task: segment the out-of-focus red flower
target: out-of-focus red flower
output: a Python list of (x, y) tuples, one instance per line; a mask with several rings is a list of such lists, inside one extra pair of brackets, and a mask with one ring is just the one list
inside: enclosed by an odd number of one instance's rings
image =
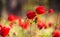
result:
[(50, 14), (53, 14), (54, 12), (53, 8), (52, 10), (51, 8), (49, 11)]
[(0, 28), (0, 36), (1, 34), (1, 26)]
[(26, 13), (27, 17), (27, 18), (32, 19), (36, 16), (36, 13), (32, 11), (28, 11), (27, 15)]
[(30, 24), (30, 20), (27, 18), (25, 22), (24, 24), (23, 22), (23, 28), (26, 29), (28, 28)]
[(44, 6), (38, 6), (36, 9), (36, 13), (39, 14), (45, 14), (46, 11)]
[(44, 22), (41, 22), (37, 24), (37, 27), (40, 29), (42, 29), (44, 24), (42, 23)]
[(26, 25), (25, 23), (23, 26), (23, 29), (27, 29), (28, 27), (27, 23)]
[(28, 24), (24, 23), (23, 23), (19, 26), (23, 28), (23, 29), (27, 29), (28, 28)]
[(4, 37), (5, 37), (9, 34), (10, 28), (4, 27), (2, 27), (1, 30), (1, 36)]
[(53, 37), (60, 37), (60, 32), (56, 30), (53, 32)]
[(23, 25), (23, 20), (22, 22), (23, 19), (19, 17), (15, 20), (17, 20), (20, 27), (21, 26)]
[(46, 30), (48, 27), (49, 26), (44, 23), (43, 25)]
[(51, 27), (53, 26), (53, 23), (51, 22), (49, 22), (48, 26)]
[(25, 22), (21, 23), (20, 27), (24, 28), (22, 29), (27, 29), (30, 24), (31, 23), (27, 22), (23, 23)]
[(1, 34), (2, 24), (0, 24), (0, 36)]
[(17, 18), (12, 14), (11, 13), (8, 17), (9, 22), (10, 21), (13, 21)]
[(24, 20), (20, 18), (17, 18), (19, 26), (23, 28), (23, 29), (27, 29), (27, 25), (29, 24), (28, 19), (25, 23), (21, 20)]

